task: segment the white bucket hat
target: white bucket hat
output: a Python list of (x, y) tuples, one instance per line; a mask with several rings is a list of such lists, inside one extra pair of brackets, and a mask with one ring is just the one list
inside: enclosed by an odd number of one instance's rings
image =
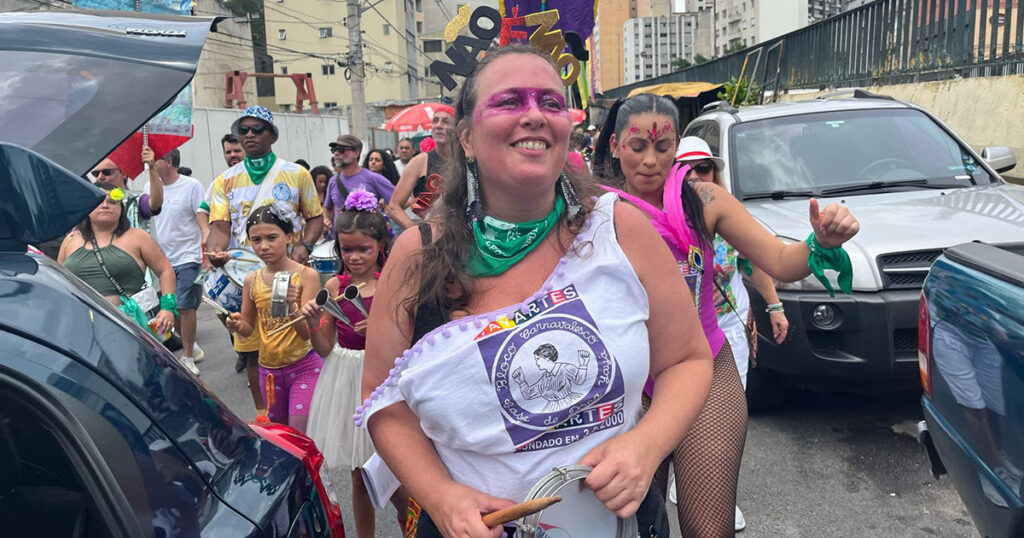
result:
[(689, 136), (681, 139), (677, 149), (677, 155), (675, 160), (684, 163), (688, 163), (694, 161), (710, 160), (714, 162), (718, 170), (721, 171), (725, 164), (724, 160), (719, 157), (713, 155), (707, 143), (703, 140), (694, 136)]

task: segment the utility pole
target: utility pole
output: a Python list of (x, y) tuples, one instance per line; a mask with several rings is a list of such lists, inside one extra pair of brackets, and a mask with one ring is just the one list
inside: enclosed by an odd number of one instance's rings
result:
[(346, 20), (349, 32), (348, 70), (349, 68), (352, 102), (351, 107), (352, 111), (350, 129), (351, 133), (362, 140), (366, 140), (366, 122), (364, 76), (364, 69), (362, 55), (362, 47), (360, 17), (361, 17), (360, 0), (347, 0), (348, 15)]

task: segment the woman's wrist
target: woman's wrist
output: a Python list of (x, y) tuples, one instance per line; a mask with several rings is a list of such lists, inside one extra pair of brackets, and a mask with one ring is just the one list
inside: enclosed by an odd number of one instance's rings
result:
[(160, 310), (165, 310), (170, 312), (176, 316), (178, 315), (177, 308), (177, 299), (175, 293), (169, 293), (167, 294), (163, 294), (160, 298)]
[(780, 301), (776, 303), (768, 304), (765, 311), (768, 313), (781, 313), (785, 311), (784, 306)]

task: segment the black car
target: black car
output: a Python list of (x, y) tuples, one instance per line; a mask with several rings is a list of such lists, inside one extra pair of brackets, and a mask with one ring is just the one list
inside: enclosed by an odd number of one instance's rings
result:
[[(57, 68), (74, 75), (88, 72), (91, 88), (86, 100), (54, 87), (35, 96), (17, 92), (26, 78), (8, 77), (0, 90), (2, 99), (35, 99), (40, 107), (31, 124), (9, 124), (20, 113), (0, 104), (0, 536), (147, 537), (183, 536), (252, 537), (345, 536), (324, 459), (311, 440), (285, 425), (245, 424), (200, 381), (185, 370), (163, 346), (75, 276), (45, 256), (25, 253), (27, 246), (59, 238), (100, 203), (106, 194), (79, 177), (167, 102), (190, 80), (212, 19), (60, 13), (0, 16), (0, 49), (5, 57), (3, 70), (17, 64), (27, 79)], [(161, 83), (141, 100), (153, 104), (148, 115), (141, 113), (135, 101), (115, 111), (123, 84), (110, 76), (136, 61), (151, 77), (133, 88)], [(157, 28), (162, 36), (188, 35), (172, 45), (138, 41), (155, 35), (146, 28)], [(25, 63), (32, 53), (39, 53), (40, 64)], [(76, 42), (75, 50), (58, 51), (70, 41)]]

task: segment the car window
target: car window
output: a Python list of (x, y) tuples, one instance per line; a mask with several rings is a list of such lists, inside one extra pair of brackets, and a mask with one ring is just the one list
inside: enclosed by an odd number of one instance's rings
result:
[(721, 156), (720, 147), (720, 130), (719, 125), (715, 122), (709, 122), (707, 125), (701, 136), (701, 137), (708, 145), (713, 155), (717, 156)]
[(704, 130), (707, 126), (709, 122), (705, 121), (696, 121), (690, 123), (686, 128), (684, 132), (683, 136), (695, 136), (701, 138)]
[[(211, 506), (218, 502), (191, 463), (157, 425), (114, 387), (93, 371), (61, 354), (25, 339), (0, 331), (0, 367), (11, 368), (51, 388), (62, 403), (85, 429), (98, 449), (143, 529), (157, 529), (153, 535), (171, 536), (180, 533), (189, 536), (198, 536), (205, 523), (199, 518), (212, 512)], [(103, 316), (96, 316), (97, 323), (105, 323)], [(106, 332), (113, 333), (117, 330), (110, 326)]]
[(734, 169), (730, 173), (739, 193), (760, 193), (781, 190), (819, 189), (861, 183), (924, 180), (931, 184), (954, 186), (991, 183), (993, 179), (963, 147), (926, 114), (914, 109), (883, 109), (834, 111), (752, 121), (738, 124), (731, 130)]

